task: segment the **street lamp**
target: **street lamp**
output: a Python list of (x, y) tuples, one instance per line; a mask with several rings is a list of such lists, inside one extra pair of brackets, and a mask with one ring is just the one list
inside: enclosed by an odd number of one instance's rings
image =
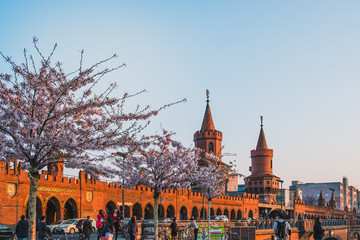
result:
[(281, 212), (283, 212), (283, 185), (282, 185), (284, 181), (280, 179), (278, 179), (275, 181), (280, 182), (281, 186)]
[[(125, 209), (124, 191), (124, 176), (122, 179), (122, 210), (121, 215), (122, 213), (122, 219), (125, 219), (124, 215)], [(124, 153), (118, 152), (116, 153), (112, 153), (112, 155), (114, 155), (122, 157), (122, 166), (124, 169), (124, 161), (127, 155), (127, 153)]]

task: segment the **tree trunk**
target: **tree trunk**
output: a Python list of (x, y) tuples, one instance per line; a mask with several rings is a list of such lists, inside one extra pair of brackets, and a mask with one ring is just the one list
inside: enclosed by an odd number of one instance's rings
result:
[(211, 198), (209, 198), (208, 201), (208, 234), (207, 232), (208, 236), (208, 240), (210, 240), (210, 224), (211, 210)]
[(157, 240), (158, 240), (158, 214), (159, 202), (159, 198), (160, 194), (159, 194), (154, 191), (154, 239)]
[(36, 215), (37, 199), (38, 181), (38, 177), (34, 176), (31, 176), (30, 179), (30, 190), (28, 203), (29, 221), (29, 226), (28, 239), (31, 240), (36, 240)]

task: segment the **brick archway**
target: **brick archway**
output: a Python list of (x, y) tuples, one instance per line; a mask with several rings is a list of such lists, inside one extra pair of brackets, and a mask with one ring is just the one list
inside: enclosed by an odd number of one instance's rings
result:
[(237, 213), (237, 219), (242, 219), (242, 214), (241, 210), (238, 210)]
[(166, 216), (167, 218), (171, 218), (175, 217), (175, 210), (173, 206), (171, 205), (170, 204), (167, 208), (166, 212)]
[(222, 215), (221, 209), (219, 207), (216, 212), (216, 215)]
[(180, 213), (180, 220), (187, 220), (187, 209), (184, 205), (182, 208), (181, 206)]
[(75, 200), (73, 198), (69, 198), (65, 203), (64, 207), (64, 211), (63, 215), (64, 220), (66, 219), (70, 219), (77, 218), (78, 216), (77, 212), (78, 210), (77, 204)]
[(192, 212), (191, 217), (198, 218), (199, 217), (199, 213), (197, 208), (195, 205), (192, 209)]
[(144, 219), (153, 219), (154, 217), (154, 211), (153, 206), (149, 203), (145, 206), (144, 215)]
[(47, 201), (46, 208), (46, 223), (49, 224), (53, 223), (59, 220), (60, 220), (60, 211), (61, 213), (60, 203), (58, 199), (54, 196)]
[[(124, 207), (125, 210), (124, 215), (125, 218), (130, 218), (131, 217), (130, 214), (130, 207), (126, 205)], [(120, 214), (121, 215), (122, 215), (123, 207), (124, 206), (120, 206), (119, 210)]]
[(164, 218), (165, 218), (165, 213), (164, 206), (161, 204), (159, 204), (158, 209), (158, 217), (159, 219)]
[(213, 208), (211, 208), (210, 211), (210, 216), (214, 216), (215, 214), (215, 212)]
[(225, 209), (224, 212), (223, 216), (224, 215), (225, 215), (229, 218), (230, 218), (228, 209)]
[(141, 204), (137, 203), (135, 203), (132, 209), (132, 214), (134, 217), (135, 215), (137, 219), (141, 219), (142, 217), (142, 208)]
[(231, 211), (230, 218), (231, 220), (235, 220), (236, 218), (235, 210), (233, 208)]
[(105, 210), (108, 215), (111, 214), (113, 214), (115, 209), (117, 209), (117, 207), (115, 203), (113, 203), (115, 202), (111, 200), (108, 202), (107, 203), (105, 207)]

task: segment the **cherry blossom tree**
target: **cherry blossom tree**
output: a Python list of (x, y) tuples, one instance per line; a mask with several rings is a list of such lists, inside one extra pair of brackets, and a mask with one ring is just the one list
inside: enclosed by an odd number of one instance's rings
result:
[(197, 171), (198, 167), (199, 154), (197, 149), (189, 148), (184, 147), (181, 143), (172, 139), (173, 132), (172, 134), (164, 129), (162, 135), (150, 136), (147, 144), (131, 150), (129, 154), (121, 162), (114, 158), (113, 166), (119, 170), (119, 176), (125, 187), (132, 187), (136, 185), (143, 185), (153, 190), (154, 206), (154, 227), (155, 239), (158, 240), (158, 214), (159, 200), (162, 192), (167, 189), (171, 189), (190, 188), (191, 185), (192, 175)]
[(209, 240), (210, 240), (210, 227), (211, 207), (211, 203), (212, 199), (216, 198), (224, 194), (229, 179), (233, 176), (238, 175), (233, 168), (232, 164), (228, 165), (220, 163), (217, 157), (212, 154), (205, 153), (205, 160), (206, 164), (198, 168), (195, 175), (192, 176), (192, 187), (198, 191), (203, 192), (204, 196), (208, 201), (208, 227), (207, 236)]
[(142, 108), (137, 108), (134, 112), (124, 113), (123, 108), (124, 101), (133, 95), (126, 94), (120, 99), (111, 97), (112, 91), (117, 87), (117, 83), (112, 83), (103, 91), (96, 94), (92, 92), (106, 74), (125, 66), (125, 63), (112, 68), (103, 67), (105, 63), (115, 60), (116, 55), (87, 67), (83, 67), (83, 51), (80, 55), (80, 63), (78, 69), (66, 74), (61, 63), (51, 61), (57, 44), (46, 58), (39, 49), (36, 38), (33, 39), (34, 45), (40, 64), (36, 68), (35, 59), (24, 50), (24, 63), (16, 64), (11, 58), (0, 53), (12, 70), (10, 74), (4, 73), (0, 74), (0, 160), (8, 161), (16, 159), (20, 162), (22, 169), (26, 170), (30, 179), (29, 210), (29, 239), (36, 239), (36, 200), (40, 170), (62, 160), (67, 167), (81, 169), (91, 174), (100, 174), (110, 177), (117, 173), (113, 168), (102, 164), (108, 154), (104, 152), (123, 146), (137, 145), (141, 144), (133, 137), (146, 126), (150, 117), (158, 114), (158, 110), (151, 110), (149, 106)]

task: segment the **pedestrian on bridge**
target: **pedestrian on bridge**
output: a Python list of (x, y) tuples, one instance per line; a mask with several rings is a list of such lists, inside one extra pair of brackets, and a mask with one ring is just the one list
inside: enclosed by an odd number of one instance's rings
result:
[(278, 220), (274, 223), (273, 229), (276, 235), (277, 240), (284, 240), (288, 239), (291, 240), (291, 233), (290, 226), (288, 222), (284, 220), (285, 215), (281, 212), (278, 216)]
[(315, 222), (313, 230), (314, 234), (313, 233), (314, 240), (322, 240), (324, 236), (325, 230), (326, 229), (322, 228), (321, 219), (320, 217), (317, 217), (315, 221)]

